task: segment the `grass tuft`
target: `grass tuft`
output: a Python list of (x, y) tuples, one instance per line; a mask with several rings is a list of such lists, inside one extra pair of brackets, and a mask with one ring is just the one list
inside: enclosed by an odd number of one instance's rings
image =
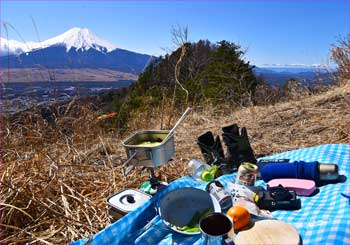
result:
[[(95, 121), (99, 113), (93, 104), (81, 103), (77, 100), (65, 109), (56, 108), (56, 120), (47, 122), (43, 118), (39, 109), (34, 109), (3, 120), (2, 129), (3, 140), (1, 182), (1, 234), (0, 243), (12, 244), (25, 243), (55, 244), (66, 243), (95, 234), (110, 224), (106, 207), (106, 198), (112, 194), (131, 187), (138, 188), (141, 183), (147, 180), (149, 173), (138, 168), (129, 177), (124, 177), (121, 165), (127, 158), (121, 143), (124, 138), (138, 130), (147, 129), (170, 129), (183, 112), (178, 110), (174, 116), (169, 104), (137, 115), (129, 123), (129, 130), (121, 135), (115, 131), (105, 130)], [(166, 181), (170, 182), (186, 174), (186, 164), (192, 159), (197, 158), (202, 159), (196, 140), (199, 135), (210, 129), (215, 134), (221, 134), (221, 127), (233, 123), (246, 127), (256, 155), (267, 155), (294, 149), (330, 143), (350, 143), (350, 129), (348, 125), (350, 120), (350, 85), (344, 85), (316, 95), (305, 94), (300, 98), (291, 97), (291, 101), (264, 106), (252, 106), (244, 108), (216, 107), (209, 105), (196, 107), (176, 131), (174, 160), (156, 170)]]

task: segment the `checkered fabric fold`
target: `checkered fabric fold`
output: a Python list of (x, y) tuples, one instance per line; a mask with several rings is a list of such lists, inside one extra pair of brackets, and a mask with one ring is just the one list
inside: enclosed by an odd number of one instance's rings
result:
[[(338, 164), (340, 174), (344, 175), (348, 178), (344, 183), (330, 184), (323, 186), (319, 188), (320, 192), (316, 195), (311, 197), (300, 197), (302, 204), (302, 209), (295, 211), (283, 211), (281, 210), (272, 212), (273, 217), (291, 224), (297, 229), (302, 239), (302, 244), (350, 244), (350, 206), (348, 200), (340, 194), (343, 192), (349, 193), (350, 153), (350, 145), (340, 144), (328, 144), (286, 152), (263, 158), (266, 159), (290, 159), (290, 161), (304, 161), (306, 162), (317, 161), (321, 163), (333, 163)], [(91, 245), (114, 244), (202, 244), (200, 235), (188, 236), (179, 234), (168, 229), (157, 215), (155, 207), (166, 193), (175, 189), (185, 187), (193, 187), (204, 189), (206, 184), (201, 184), (188, 177), (183, 177), (174, 181), (166, 188), (140, 207), (104, 229), (95, 235), (90, 243)], [(218, 180), (226, 187), (228, 182), (235, 182), (236, 173), (220, 177)], [(85, 244), (88, 239), (86, 238), (70, 243), (73, 245), (80, 245)], [(255, 184), (266, 187), (266, 183), (260, 180)]]

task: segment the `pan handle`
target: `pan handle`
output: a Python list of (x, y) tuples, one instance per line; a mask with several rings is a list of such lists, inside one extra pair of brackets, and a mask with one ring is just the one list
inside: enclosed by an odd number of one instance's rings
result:
[(138, 164), (140, 162), (136, 161), (137, 162), (133, 164), (127, 168), (124, 174), (124, 176), (126, 176), (130, 174), (135, 168)]
[(127, 160), (127, 162), (126, 160), (122, 166), (123, 168), (127, 166), (130, 161), (136, 156), (137, 152), (135, 151)]
[(134, 159), (137, 153), (136, 150), (124, 163), (122, 166), (123, 170), (124, 169), (123, 173), (124, 171), (124, 176), (126, 176), (130, 174), (134, 169), (138, 163), (138, 161), (137, 161), (130, 166), (125, 170), (125, 168), (131, 161), (132, 160)]

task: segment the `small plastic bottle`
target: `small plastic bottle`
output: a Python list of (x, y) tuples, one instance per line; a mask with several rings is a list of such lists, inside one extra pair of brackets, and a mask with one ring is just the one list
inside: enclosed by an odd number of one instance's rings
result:
[(193, 159), (189, 161), (187, 169), (188, 175), (195, 179), (196, 181), (205, 183), (203, 182), (206, 182), (202, 180), (201, 175), (204, 171), (207, 171), (211, 169), (210, 165), (209, 165), (202, 161), (197, 159)]

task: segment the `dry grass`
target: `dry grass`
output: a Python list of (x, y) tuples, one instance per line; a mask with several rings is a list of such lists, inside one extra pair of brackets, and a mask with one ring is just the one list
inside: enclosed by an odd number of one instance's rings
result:
[[(126, 178), (122, 175), (121, 163), (127, 159), (121, 142), (127, 135), (119, 136), (112, 132), (107, 133), (95, 124), (96, 115), (89, 105), (76, 104), (59, 117), (55, 128), (45, 123), (38, 112), (32, 111), (10, 121), (4, 120), (2, 127), (3, 140), (1, 182), (1, 243), (11, 244), (20, 243), (33, 243), (50, 244), (67, 243), (94, 234), (109, 224), (106, 206), (106, 197), (127, 187), (137, 187), (148, 178), (148, 173), (139, 169)], [(216, 134), (221, 134), (221, 127), (234, 122), (247, 127), (255, 154), (270, 154), (298, 148), (328, 143), (350, 143), (350, 98), (349, 100), (350, 89), (349, 85), (335, 88), (325, 93), (306, 97), (300, 100), (263, 107), (252, 107), (236, 110), (229, 108), (219, 110), (212, 107), (198, 108), (188, 117), (176, 133), (176, 152), (173, 161), (157, 170), (167, 181), (171, 181), (185, 174), (186, 163), (192, 158), (202, 158), (196, 143), (197, 136), (210, 129)], [(134, 128), (128, 134), (140, 129), (160, 129), (160, 116), (159, 109), (147, 114), (147, 120), (141, 115), (129, 124)], [(175, 123), (181, 114), (179, 111), (171, 123)], [(164, 122), (170, 117), (170, 113), (165, 113)]]

